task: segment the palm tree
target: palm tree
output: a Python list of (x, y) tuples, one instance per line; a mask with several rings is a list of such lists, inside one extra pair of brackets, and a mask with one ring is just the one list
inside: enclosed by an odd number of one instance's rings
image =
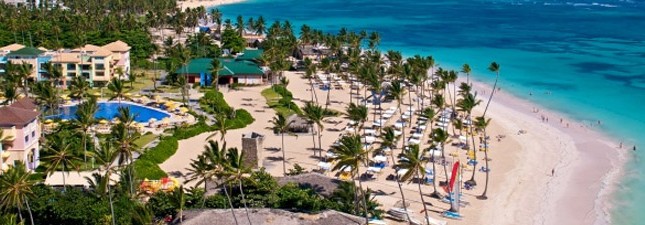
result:
[[(134, 88), (133, 85), (136, 81), (137, 79), (137, 75), (133, 73), (134, 74), (130, 74), (128, 77), (128, 81), (130, 84), (130, 88), (132, 89)], [(144, 76), (143, 72), (141, 76)]]
[(261, 15), (257, 20), (255, 24), (255, 28), (257, 36), (258, 35), (262, 35), (264, 34), (266, 29), (265, 25), (265, 21), (263, 17)]
[[(29, 93), (28, 88), (29, 87), (28, 83), (29, 77), (32, 72), (33, 69), (31, 64), (25, 63), (20, 64), (16, 65), (16, 72), (14, 75), (16, 79), (16, 81), (19, 87), (21, 87), (25, 96), (25, 97), (29, 97)], [(10, 67), (9, 65), (6, 66)]]
[[(448, 143), (450, 140), (450, 136), (447, 131), (444, 130), (440, 128), (437, 128), (432, 131), (432, 140), (435, 142), (440, 144), (441, 150), (441, 156), (443, 161), (445, 162), (445, 143)], [(446, 163), (442, 163), (444, 168), (445, 178), (447, 182), (448, 180), (448, 174), (446, 166)], [(434, 160), (435, 162), (434, 154), (432, 154), (433, 168), (433, 173), (434, 171)]]
[(82, 76), (77, 76), (71, 79), (68, 89), (70, 92), (70, 97), (83, 100), (89, 96), (89, 91), (91, 88), (89, 82), (87, 82), (86, 78)]
[(245, 208), (246, 213), (249, 224), (252, 224), (246, 201), (242, 183), (242, 181), (251, 171), (251, 169), (244, 165), (244, 152), (239, 152), (237, 148), (231, 148), (227, 150), (226, 159), (227, 168), (229, 174), (229, 178), (231, 182), (238, 181), (238, 184), (243, 204)]
[(63, 77), (62, 71), (62, 67), (59, 65), (52, 64), (51, 62), (48, 62), (43, 65), (43, 69), (46, 71), (46, 75), (49, 80), (50, 80), (54, 87), (58, 85), (60, 81)]
[(135, 142), (141, 135), (137, 132), (132, 132), (125, 123), (120, 123), (112, 126), (111, 136), (111, 140), (117, 147), (117, 151), (119, 156), (118, 161), (118, 165), (121, 166), (125, 165), (127, 163), (129, 170), (130, 193), (132, 195), (134, 195), (133, 178), (132, 166), (133, 158), (133, 153), (139, 151), (139, 146), (136, 145)]
[[(115, 225), (115, 217), (113, 204), (112, 195), (110, 188), (110, 179), (111, 175), (115, 172), (116, 168), (113, 166), (119, 154), (110, 141), (101, 142), (100, 147), (96, 148), (94, 152), (93, 151), (93, 156), (101, 167), (99, 167), (99, 172), (104, 172), (103, 178), (104, 176), (107, 181), (101, 185), (104, 185), (101, 190), (106, 190), (107, 192), (112, 218), (112, 224)], [(101, 192), (103, 196), (106, 193)]]
[[(489, 179), (489, 168), (488, 161), (489, 161), (487, 153), (488, 153), (488, 142), (487, 144), (485, 137), (484, 140), (484, 148), (485, 158), (484, 158), (486, 169), (485, 174), (486, 172), (485, 188), (482, 194), (476, 198), (483, 200), (487, 200), (487, 194)], [(491, 119), (486, 119), (485, 117), (481, 116), (482, 117), (477, 117), (474, 124), (477, 128), (478, 130), (482, 130), (483, 132), (483, 136), (486, 137), (486, 129), (489, 124)]]
[(178, 209), (178, 215), (180, 223), (184, 222), (183, 221), (183, 209), (185, 205), (185, 194), (184, 189), (182, 184), (181, 186), (173, 190), (170, 195), (170, 200), (174, 207)]
[(282, 114), (276, 112), (276, 115), (271, 122), (273, 126), (272, 127), (273, 132), (277, 134), (278, 132), (281, 136), (281, 148), (283, 156), (283, 176), (286, 176), (286, 151), (284, 145), (284, 137), (285, 133), (291, 133), (289, 129), (291, 124), (295, 122), (296, 121), (287, 121), (286, 117)]
[[(0, 156), (2, 155), (4, 148), (5, 145), (11, 145), (11, 142), (16, 138), (13, 136), (9, 135), (5, 135), (3, 129), (0, 129)], [(0, 160), (0, 173), (2, 172), (2, 168), (4, 168), (4, 161), (1, 157)]]
[(354, 102), (350, 103), (346, 109), (346, 113), (350, 120), (355, 122), (356, 123), (355, 127), (356, 127), (355, 131), (357, 134), (361, 128), (362, 130), (362, 128), (364, 124), (368, 119), (368, 110), (366, 106), (362, 105), (356, 105)]
[[(425, 156), (428, 149), (420, 150), (419, 145), (414, 144), (414, 145), (409, 146), (409, 150), (403, 153), (403, 157), (399, 159), (398, 167), (402, 169), (407, 169), (407, 171), (400, 179), (404, 181), (412, 182), (413, 177), (417, 180), (418, 188), (426, 219), (426, 223), (429, 225), (430, 223), (428, 219), (428, 212), (422, 191), (421, 184), (426, 172), (425, 166), (427, 162)], [(434, 177), (433, 182), (434, 184)], [(434, 169), (433, 172), (434, 175)]]
[(218, 133), (214, 133), (208, 136), (206, 139), (207, 140), (215, 136), (219, 133), (220, 135), (220, 139), (225, 145), (226, 141), (225, 138), (227, 131), (233, 128), (233, 124), (229, 122), (229, 120), (234, 112), (233, 110), (229, 110), (233, 112), (222, 112), (215, 114), (215, 123), (212, 125)]
[[(334, 171), (344, 170), (349, 169), (355, 186), (356, 180), (358, 180), (360, 190), (364, 197), (366, 197), (362, 186), (362, 182), (360, 178), (357, 179), (357, 175), (360, 176), (360, 167), (367, 165), (369, 154), (372, 151), (364, 149), (361, 139), (361, 136), (357, 134), (341, 137), (338, 145), (332, 146), (332, 150), (337, 156), (332, 159), (337, 162), (332, 169)], [(366, 205), (367, 199), (361, 199), (365, 212), (366, 223), (369, 223), (369, 217)]]
[(181, 43), (176, 46), (176, 50), (178, 57), (178, 58), (182, 65), (184, 69), (184, 75), (179, 80), (179, 81), (183, 81), (178, 84), (181, 85), (182, 98), (182, 102), (187, 103), (186, 98), (188, 94), (188, 84), (188, 66), (187, 66), (191, 59), (191, 53), (188, 48), (184, 47)]
[[(388, 94), (392, 97), (397, 101), (397, 104), (400, 114), (403, 115), (403, 110), (402, 112), (401, 104), (403, 100), (403, 96), (405, 95), (405, 90), (401, 81), (397, 80), (396, 80), (391, 83)], [(406, 126), (402, 126), (402, 136), (403, 142), (401, 148), (403, 150), (405, 146), (405, 134), (404, 127)]]
[(42, 161), (48, 166), (46, 171), (50, 177), (53, 173), (59, 169), (62, 169), (63, 185), (63, 189), (65, 189), (65, 173), (69, 173), (70, 169), (79, 170), (79, 167), (76, 162), (81, 160), (72, 153), (71, 143), (59, 143), (55, 145), (58, 149), (52, 146), (47, 146), (48, 151), (51, 151), (51, 154), (47, 156), (41, 157)]
[(82, 103), (78, 105), (77, 110), (75, 113), (76, 117), (73, 122), (73, 123), (77, 128), (82, 137), (84, 156), (83, 154), (84, 163), (87, 163), (87, 142), (86, 138), (89, 133), (89, 129), (95, 122), (95, 114), (98, 109), (95, 98), (90, 98), (90, 100)]
[(489, 67), (488, 69), (492, 72), (496, 73), (496, 78), (490, 95), (483, 113), (482, 117), (485, 117), (487, 111), (490, 103), (496, 90), (496, 88), (498, 81), (499, 75), (500, 65), (495, 62), (492, 62)]
[(318, 100), (314, 86), (313, 79), (314, 79), (314, 75), (316, 72), (316, 67), (309, 58), (305, 58), (304, 65), (305, 63), (306, 70), (305, 74), (305, 78), (309, 80), (310, 87), (311, 93), (311, 101), (313, 102), (315, 98), (315, 101), (318, 105)]
[(462, 67), (462, 68), (461, 72), (465, 73), (467, 75), (467, 79), (466, 84), (470, 85), (470, 81), (469, 80), (471, 71), (472, 71), (469, 65), (470, 64), (464, 64)]
[[(321, 157), (322, 155), (322, 143), (321, 136), (322, 138), (323, 125), (322, 121), (326, 116), (323, 108), (319, 105), (311, 102), (307, 102), (304, 107), (303, 110), (305, 116), (309, 121), (311, 123), (312, 129), (313, 131), (313, 124), (316, 124), (318, 129), (318, 140), (319, 148), (316, 149), (320, 151), (320, 153)], [(315, 154), (316, 147), (314, 141), (314, 156)]]
[(203, 208), (205, 204), (206, 194), (208, 191), (208, 183), (213, 181), (213, 176), (211, 173), (212, 167), (209, 163), (208, 158), (205, 154), (201, 154), (195, 159), (191, 159), (190, 167), (186, 170), (190, 171), (187, 175), (187, 179), (185, 183), (194, 181), (198, 181), (195, 185), (196, 187), (204, 183), (204, 194), (203, 198), (202, 207)]
[(217, 33), (220, 34), (221, 34), (222, 20), (222, 13), (218, 10), (220, 9), (214, 8), (216, 9), (212, 9), (210, 13), (212, 18), (213, 22), (217, 24)]
[[(216, 177), (218, 181), (223, 179), (228, 176), (226, 169), (227, 169), (226, 163), (226, 144), (223, 144), (221, 148), (218, 143), (210, 139), (205, 147), (205, 150), (203, 154), (205, 155), (208, 163), (208, 169), (206, 173), (210, 175), (210, 177)], [(235, 214), (234, 209), (231, 198), (228, 192), (228, 188), (224, 187), (223, 189), (228, 201), (235, 224), (238, 224), (237, 218)], [(226, 182), (222, 182), (223, 185)]]
[(17, 208), (20, 219), (24, 222), (21, 212), (23, 204), (26, 205), (30, 218), (31, 225), (34, 225), (33, 217), (29, 203), (29, 199), (34, 196), (32, 188), (38, 181), (28, 172), (24, 163), (18, 160), (15, 165), (10, 167), (0, 178), (0, 208), (5, 209)]
[(40, 82), (33, 85), (32, 91), (36, 96), (36, 102), (40, 105), (44, 105), (47, 111), (49, 111), (51, 115), (55, 114), (60, 102), (60, 98), (58, 95), (58, 89), (54, 87), (47, 82)]
[[(473, 129), (472, 110), (473, 108), (481, 103), (481, 100), (477, 100), (477, 96), (470, 93), (465, 93), (461, 99), (456, 103), (460, 111), (466, 113), (466, 117), (470, 122), (470, 132), (472, 142), (473, 160), (476, 161), (477, 157), (477, 152), (475, 144), (475, 134)], [(474, 179), (476, 169), (475, 171), (474, 169), (470, 180), (465, 182), (471, 185), (476, 185), (476, 181)]]
[(218, 90), (219, 74), (219, 72), (222, 68), (221, 62), (216, 58), (214, 58), (211, 62), (211, 68), (210, 70), (212, 82), (211, 80), (211, 86), (215, 87), (216, 90)]
[(130, 97), (126, 95), (125, 85), (122, 80), (113, 77), (108, 85), (108, 90), (112, 91), (111, 96), (109, 99), (111, 101), (115, 99), (118, 99), (119, 103), (120, 103), (122, 99), (131, 100), (131, 98)]

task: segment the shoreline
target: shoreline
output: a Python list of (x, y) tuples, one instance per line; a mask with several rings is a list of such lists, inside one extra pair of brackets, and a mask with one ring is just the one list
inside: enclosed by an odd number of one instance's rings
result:
[[(555, 177), (540, 179), (547, 184), (530, 187), (532, 191), (524, 190), (520, 192), (542, 196), (535, 201), (519, 198), (512, 198), (505, 202), (496, 204), (491, 200), (482, 203), (482, 212), (467, 216), (480, 218), (480, 222), (494, 222), (498, 224), (512, 224), (522, 220), (511, 221), (509, 217), (500, 218), (498, 213), (484, 211), (498, 210), (504, 208), (511, 208), (520, 211), (519, 215), (530, 216), (533, 224), (558, 224), (565, 220), (567, 224), (611, 224), (611, 212), (618, 183), (624, 174), (629, 150), (625, 148), (619, 149), (617, 139), (592, 127), (588, 127), (584, 122), (571, 119), (567, 114), (548, 109), (543, 106), (510, 92), (499, 91), (491, 103), (491, 111), (495, 111), (496, 105), (505, 108), (506, 114), (490, 113), (494, 123), (507, 120), (506, 115), (516, 113), (522, 114), (525, 119), (537, 119), (536, 124), (541, 125), (535, 129), (546, 133), (555, 132), (561, 135), (560, 145), (552, 142), (554, 148), (544, 155), (520, 156), (533, 149), (523, 145), (519, 154), (522, 162), (502, 162), (513, 163), (511, 169), (503, 172), (507, 176), (524, 167), (531, 167), (523, 164), (530, 160), (545, 161), (551, 160), (546, 155), (558, 161), (552, 168), (557, 172)], [(214, 1), (210, 0), (194, 1), (177, 2), (182, 8), (203, 6), (207, 8), (221, 5), (239, 3), (245, 0), (230, 0)], [(502, 182), (495, 182), (490, 186), (502, 186), (510, 188), (517, 188), (524, 180), (503, 178)], [(490, 85), (480, 81), (473, 81), (473, 90), (485, 90), (490, 91)], [(540, 175), (534, 168), (528, 168), (526, 172), (515, 175), (528, 177)], [(521, 208), (531, 204), (540, 204), (535, 211), (530, 212), (522, 211)], [(554, 118), (550, 123), (540, 122), (539, 114)], [(573, 127), (564, 127), (565, 122), (558, 124), (558, 117), (569, 122)], [(541, 108), (540, 113), (531, 112), (533, 107)], [(480, 96), (485, 103), (487, 95)], [(558, 135), (552, 134), (551, 138), (560, 138)], [(495, 161), (491, 166), (493, 168), (497, 166)], [(516, 204), (516, 207), (509, 207), (509, 204)], [(511, 181), (518, 181), (518, 184), (512, 184)], [(515, 124), (522, 125), (521, 120)], [(580, 191), (581, 186), (587, 189)], [(537, 143), (541, 146), (547, 143)]]
[[(618, 148), (618, 141), (614, 138), (582, 123), (571, 119), (566, 114), (543, 108), (538, 104), (522, 98), (505, 91), (497, 91), (489, 109), (494, 112), (496, 108), (503, 108), (502, 111), (516, 112), (522, 114), (510, 116), (515, 117), (520, 116), (537, 119), (537, 123), (542, 124), (541, 129), (566, 135), (563, 143), (565, 148), (559, 151), (550, 151), (545, 153), (540, 160), (545, 160), (547, 154), (559, 154), (561, 160), (553, 166), (557, 175), (544, 186), (533, 187), (536, 195), (543, 193), (543, 199), (539, 202), (533, 202), (540, 204), (538, 212), (534, 214), (533, 223), (538, 224), (610, 224), (613, 199), (619, 181), (624, 172), (624, 167), (627, 162), (627, 155), (630, 149)], [(490, 91), (490, 86), (480, 81), (473, 81), (473, 90), (485, 90)], [(540, 122), (540, 115), (556, 119), (561, 118), (565, 121), (561, 123), (557, 121), (547, 122)], [(491, 113), (494, 123), (499, 122), (501, 113)], [(519, 207), (510, 207), (516, 209), (532, 202), (516, 203)], [(510, 206), (493, 205), (492, 210)], [(481, 218), (483, 222), (490, 222), (482, 212)], [(541, 108), (538, 114), (532, 111), (534, 107)], [(505, 179), (502, 183), (509, 186), (509, 180)], [(514, 167), (522, 167), (519, 161)], [(591, 206), (580, 202), (592, 202)], [(588, 187), (582, 192), (579, 187)], [(565, 123), (571, 124), (568, 128)], [(509, 120), (508, 117), (501, 120)], [(523, 174), (527, 175), (538, 175), (536, 174)], [(509, 173), (513, 171), (505, 171)]]
[(238, 3), (246, 1), (247, 0), (188, 0), (184, 1), (177, 1), (177, 6), (183, 10), (187, 8), (196, 8), (200, 6), (202, 6), (208, 10), (208, 8), (224, 5)]

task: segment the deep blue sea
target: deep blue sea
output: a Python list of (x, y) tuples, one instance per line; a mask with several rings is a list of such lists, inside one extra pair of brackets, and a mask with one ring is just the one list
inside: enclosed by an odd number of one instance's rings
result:
[(302, 23), (335, 34), (341, 26), (353, 30), (378, 31), (383, 39), (379, 47), (383, 51), (391, 49), (402, 51), (407, 57), (416, 54), (433, 56), (442, 67), (457, 69), (464, 63), (469, 63), (473, 68), (475, 79), (491, 83), (495, 76), (486, 70), (489, 63), (495, 61), (501, 64), (500, 87), (518, 96), (540, 104), (545, 107), (568, 114), (572, 118), (590, 123), (600, 120), (604, 123), (600, 129), (630, 147), (635, 144), (641, 148), (632, 157), (627, 167), (627, 175), (621, 183), (615, 201), (616, 206), (611, 218), (615, 224), (634, 224), (645, 220), (645, 173), (645, 98), (645, 2), (641, 0), (604, 0), (588, 1), (580, 0), (562, 1), (558, 0), (544, 1), (462, 0), (458, 1), (436, 0), (251, 0), (247, 2), (220, 7), (225, 17), (234, 20), (237, 15), (257, 17), (263, 15), (269, 24), (275, 20), (289, 20), (297, 33)]

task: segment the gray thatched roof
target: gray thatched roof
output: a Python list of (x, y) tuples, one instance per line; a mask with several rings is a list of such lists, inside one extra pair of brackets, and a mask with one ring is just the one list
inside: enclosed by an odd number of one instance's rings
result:
[(283, 185), (290, 183), (295, 183), (302, 187), (312, 188), (314, 190), (318, 193), (325, 196), (329, 196), (336, 190), (338, 186), (341, 181), (337, 179), (329, 177), (318, 173), (312, 172), (293, 176), (282, 177), (278, 178), (278, 184)]
[[(365, 225), (364, 218), (332, 210), (325, 211), (315, 214), (295, 213), (278, 209), (269, 209), (264, 208), (260, 209), (249, 209), (250, 220), (253, 224), (274, 225)], [(211, 225), (215, 224), (222, 225), (234, 225), (235, 222), (229, 209), (202, 209), (200, 210), (188, 210), (184, 212), (184, 220), (182, 225)], [(239, 224), (249, 224), (244, 209), (234, 209)]]

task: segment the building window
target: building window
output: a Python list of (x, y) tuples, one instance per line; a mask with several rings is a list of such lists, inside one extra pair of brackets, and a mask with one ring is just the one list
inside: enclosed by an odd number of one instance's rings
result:
[(25, 136), (25, 143), (28, 143), (29, 139), (29, 136)]
[(40, 63), (39, 66), (40, 70), (43, 70), (45, 67), (45, 63)]
[(67, 70), (76, 70), (76, 64), (67, 64)]
[(100, 77), (105, 76), (105, 73), (101, 71), (102, 72), (95, 72), (96, 77), (97, 76), (102, 76)]
[(67, 75), (69, 77), (75, 77), (76, 75), (76, 73), (68, 72)]
[(95, 69), (100, 70), (104, 70), (105, 68), (104, 64), (95, 64)]
[(35, 137), (35, 131), (32, 131), (32, 132), (31, 136), (34, 137)]
[(82, 65), (81, 68), (82, 66), (82, 70), (90, 70), (91, 69), (90, 65)]
[(87, 79), (90, 79), (90, 74), (87, 72), (83, 72), (82, 75), (84, 77)]

